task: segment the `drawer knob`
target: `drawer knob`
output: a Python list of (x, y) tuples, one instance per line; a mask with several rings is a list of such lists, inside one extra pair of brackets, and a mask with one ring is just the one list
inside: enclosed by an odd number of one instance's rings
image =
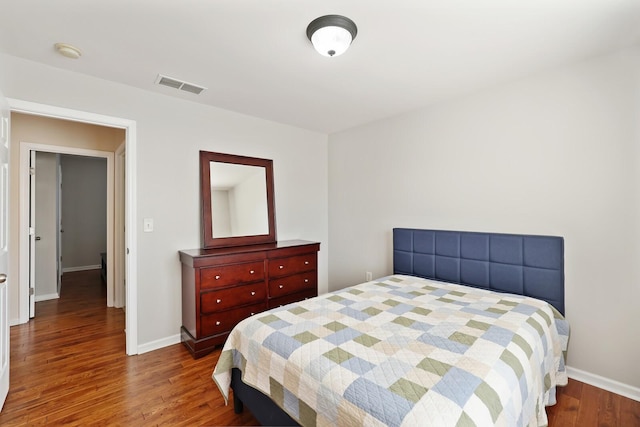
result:
[(216, 321), (216, 326), (218, 326), (222, 323), (220, 321)]
[(215, 278), (216, 280), (220, 279), (220, 275), (216, 275)]
[(217, 299), (216, 302), (218, 304), (220, 304), (222, 300), (221, 299)]
[(254, 270), (250, 270), (250, 274), (254, 274)]
[(256, 313), (253, 312), (251, 312), (250, 315), (252, 316)]
[(309, 279), (304, 279), (304, 283), (308, 283), (309, 281)]
[(307, 265), (309, 264), (309, 261), (305, 261), (304, 264)]
[(253, 296), (257, 293), (254, 291), (252, 291), (251, 294)]
[(284, 287), (284, 285), (280, 284), (279, 287), (279, 289), (283, 289)]
[(281, 265), (280, 264), (279, 269), (283, 269), (284, 267), (285, 266)]

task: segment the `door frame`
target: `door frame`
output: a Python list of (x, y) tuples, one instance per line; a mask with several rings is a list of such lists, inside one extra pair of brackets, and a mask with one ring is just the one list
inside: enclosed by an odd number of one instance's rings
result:
[(114, 165), (115, 169), (115, 188), (114, 192), (115, 196), (114, 205), (115, 210), (114, 227), (114, 253), (117, 258), (114, 263), (114, 282), (115, 280), (113, 299), (114, 297), (114, 307), (119, 308), (126, 307), (126, 300), (125, 295), (126, 289), (125, 284), (127, 284), (125, 274), (126, 240), (125, 213), (126, 205), (124, 196), (126, 195), (125, 186), (126, 152), (125, 141), (115, 151)]
[[(20, 291), (24, 297), (29, 299), (29, 318), (35, 314), (34, 308), (35, 296), (30, 294), (30, 288), (34, 285), (32, 275), (36, 262), (31, 258), (36, 254), (33, 245), (36, 235), (29, 229), (30, 219), (35, 213), (32, 207), (35, 195), (27, 196), (31, 185), (30, 164), (32, 153), (43, 152), (58, 154), (67, 154), (106, 159), (106, 211), (106, 242), (107, 264), (107, 307), (114, 306), (114, 238), (114, 153), (105, 151), (45, 144), (22, 141), (14, 141), (19, 143), (19, 192), (20, 196), (19, 207), (19, 219), (20, 253), (19, 262), (20, 266), (19, 285)], [(28, 243), (28, 251), (24, 248)], [(23, 275), (29, 271), (28, 277)]]
[[(132, 120), (26, 101), (8, 98), (10, 111), (28, 114), (110, 127), (125, 129), (125, 147), (126, 151), (125, 168), (124, 197), (126, 201), (124, 214), (126, 225), (125, 242), (126, 252), (123, 256), (125, 260), (125, 269), (126, 290), (125, 294), (126, 314), (125, 326), (126, 338), (126, 355), (138, 354), (137, 289), (137, 260), (135, 255), (137, 247), (136, 205), (136, 122)], [(20, 196), (20, 248), (18, 254), (15, 247), (11, 252), (18, 256), (20, 267), (19, 322), (24, 323), (29, 321), (28, 302), (28, 283), (25, 291), (23, 284), (28, 275), (25, 271), (25, 266), (28, 271), (28, 254), (25, 255), (24, 235), (28, 235), (28, 223), (24, 227), (23, 220), (24, 216), (23, 207), (24, 192), (21, 187)], [(119, 190), (114, 187), (114, 178), (113, 153), (109, 153), (111, 157), (108, 175), (108, 198), (111, 198), (111, 206), (113, 206), (114, 192)], [(113, 241), (114, 229), (108, 229), (107, 258), (115, 261)], [(87, 151), (97, 151), (94, 150), (73, 149), (69, 147), (57, 147), (67, 150), (75, 150), (75, 152), (63, 151), (70, 154), (77, 154), (78, 150)], [(113, 262), (109, 262), (111, 273), (107, 277), (113, 284)], [(41, 144), (41, 151), (51, 151), (52, 146)], [(113, 209), (111, 211), (111, 221), (113, 221)]]

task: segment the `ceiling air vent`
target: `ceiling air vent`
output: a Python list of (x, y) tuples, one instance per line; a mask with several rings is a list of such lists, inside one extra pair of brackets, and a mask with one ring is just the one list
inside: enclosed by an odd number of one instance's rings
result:
[(156, 84), (157, 84), (188, 92), (196, 94), (200, 94), (206, 88), (170, 77), (159, 74), (156, 80)]

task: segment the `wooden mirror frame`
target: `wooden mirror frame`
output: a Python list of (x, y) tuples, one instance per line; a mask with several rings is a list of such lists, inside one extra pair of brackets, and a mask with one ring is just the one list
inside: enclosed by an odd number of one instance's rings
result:
[[(276, 243), (276, 235), (273, 172), (273, 161), (269, 159), (264, 159), (204, 151), (200, 151), (200, 182), (202, 217), (203, 247), (206, 249), (248, 245)], [(213, 225), (211, 200), (210, 163), (215, 162), (264, 167), (266, 174), (266, 191), (268, 222), (268, 234), (227, 237), (213, 237)]]

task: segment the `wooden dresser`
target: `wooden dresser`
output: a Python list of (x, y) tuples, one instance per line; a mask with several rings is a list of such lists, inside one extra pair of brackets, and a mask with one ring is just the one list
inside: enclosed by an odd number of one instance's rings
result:
[(218, 345), (223, 344), (232, 328), (243, 319), (264, 310), (297, 301), (317, 295), (317, 255), (320, 243), (299, 240), (292, 240), (266, 244), (214, 249), (193, 249), (179, 252), (182, 268), (182, 317), (181, 340), (195, 358), (206, 355)]

